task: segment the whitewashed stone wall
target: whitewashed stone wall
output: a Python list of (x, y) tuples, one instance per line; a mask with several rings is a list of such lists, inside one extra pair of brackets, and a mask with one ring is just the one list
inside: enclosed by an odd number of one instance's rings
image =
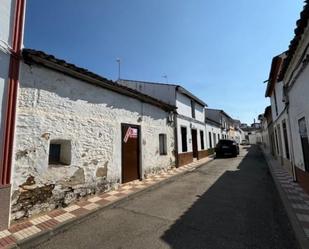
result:
[[(140, 101), (84, 82), (57, 72), (41, 67), (22, 64), (18, 102), (12, 196), (12, 219), (16, 219), (61, 206), (65, 206), (80, 197), (100, 191), (105, 191), (121, 182), (121, 123), (141, 125), (141, 159), (142, 175), (173, 166), (175, 162), (174, 151), (174, 127), (167, 124), (167, 113), (159, 108)], [(58, 139), (71, 140), (71, 164), (67, 166), (48, 166), (49, 141)], [(167, 137), (167, 156), (159, 156), (159, 133), (165, 133)]]

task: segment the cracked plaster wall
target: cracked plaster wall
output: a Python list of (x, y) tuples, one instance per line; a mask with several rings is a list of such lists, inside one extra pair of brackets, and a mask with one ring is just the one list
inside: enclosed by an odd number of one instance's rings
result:
[[(161, 109), (132, 98), (98, 87), (54, 71), (38, 66), (29, 66), (22, 63), (21, 67), (14, 155), (12, 185), (12, 220), (31, 216), (38, 213), (67, 205), (83, 196), (110, 189), (121, 182), (121, 123), (141, 125), (141, 154), (142, 176), (174, 166), (175, 161), (174, 152), (174, 129), (172, 125), (167, 124), (167, 113)], [(71, 140), (71, 164), (66, 166), (62, 165), (52, 166), (48, 164), (49, 145), (50, 140)], [(159, 133), (167, 133), (167, 156), (159, 156)], [(44, 199), (36, 196), (44, 194)]]

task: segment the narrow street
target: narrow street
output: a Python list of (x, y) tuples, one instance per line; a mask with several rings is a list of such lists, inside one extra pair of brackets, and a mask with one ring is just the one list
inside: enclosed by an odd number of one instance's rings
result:
[(257, 147), (243, 147), (238, 158), (227, 158), (217, 159), (206, 165), (172, 182), (166, 184), (154, 190), (146, 192), (140, 196), (100, 213), (95, 217), (64, 232), (37, 247), (42, 249), (63, 248), (175, 248), (219, 248), (237, 248), (290, 249), (297, 248), (294, 236), (289, 222), (273, 182), (264, 158)]

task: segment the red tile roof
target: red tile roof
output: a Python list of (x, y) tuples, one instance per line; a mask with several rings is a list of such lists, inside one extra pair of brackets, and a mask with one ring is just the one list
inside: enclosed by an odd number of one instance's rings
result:
[(308, 0), (305, 0), (305, 5), (302, 12), (300, 14), (300, 18), (296, 23), (296, 27), (294, 31), (295, 35), (291, 42), (290, 43), (289, 48), (287, 52), (287, 57), (285, 61), (279, 78), (280, 78), (281, 81), (283, 79), (292, 59), (297, 49), (302, 38), (302, 36), (305, 30), (308, 25), (309, 15), (309, 7)]

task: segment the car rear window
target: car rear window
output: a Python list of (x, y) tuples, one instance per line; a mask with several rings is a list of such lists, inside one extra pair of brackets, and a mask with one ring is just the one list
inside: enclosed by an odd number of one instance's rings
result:
[(232, 145), (234, 141), (230, 140), (221, 140), (218, 142), (222, 145)]

